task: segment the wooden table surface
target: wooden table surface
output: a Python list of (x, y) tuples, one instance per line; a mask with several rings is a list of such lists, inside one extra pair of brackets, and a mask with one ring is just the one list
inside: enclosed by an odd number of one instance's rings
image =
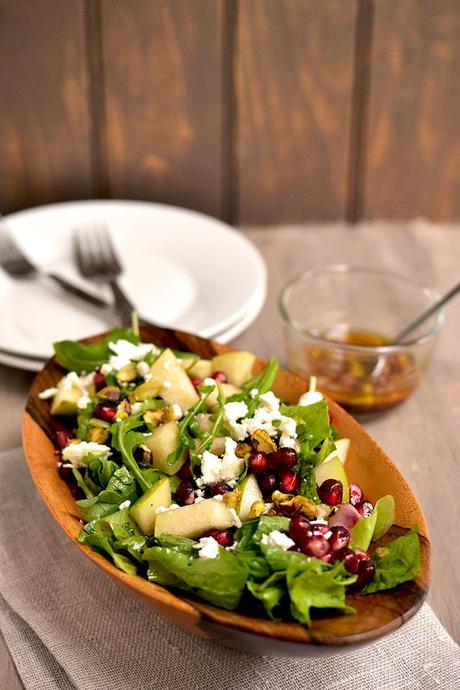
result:
[[(456, 641), (460, 643), (460, 543), (458, 532), (460, 521), (460, 495), (458, 431), (460, 427), (460, 300), (448, 306), (447, 321), (435, 352), (431, 368), (412, 397), (395, 409), (368, 421), (364, 425), (400, 468), (417, 494), (425, 513), (431, 532), (433, 552), (433, 577), (429, 600), (442, 623)], [(412, 277), (441, 291), (445, 290), (459, 279), (460, 228), (453, 226), (436, 226), (419, 222), (411, 224), (383, 224), (346, 228), (340, 225), (295, 226), (248, 230), (247, 234), (260, 249), (268, 265), (269, 289), (266, 304), (261, 314), (248, 330), (234, 342), (234, 346), (252, 350), (263, 358), (275, 352), (283, 360), (282, 328), (276, 305), (278, 292), (286, 280), (297, 272), (322, 264), (343, 263), (390, 269)], [(0, 365), (0, 404), (3, 420), (0, 436), (0, 450), (16, 447), (20, 442), (20, 416), (33, 375)], [(0, 637), (0, 688), (12, 690), (22, 687), (5, 646)]]

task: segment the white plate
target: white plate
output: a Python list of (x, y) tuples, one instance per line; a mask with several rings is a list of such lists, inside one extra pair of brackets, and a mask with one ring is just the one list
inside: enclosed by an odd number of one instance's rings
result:
[[(72, 231), (76, 226), (103, 222), (107, 224), (125, 269), (121, 282), (142, 316), (156, 323), (196, 333), (205, 337), (224, 336), (229, 328), (236, 332), (266, 289), (266, 269), (259, 252), (243, 235), (220, 221), (193, 211), (147, 202), (94, 200), (49, 205), (12, 214), (5, 219), (24, 252), (40, 267), (56, 272), (94, 292), (94, 286), (80, 278), (73, 264), (71, 247)], [(59, 289), (35, 280), (13, 280), (0, 271), (0, 347), (11, 352), (20, 352), (42, 360), (51, 355), (53, 341), (63, 339), (78, 339), (109, 328), (110, 324), (97, 313), (81, 307), (79, 302)], [(97, 292), (111, 299), (105, 289), (98, 287)]]
[[(264, 304), (266, 294), (265, 289), (260, 289), (255, 295), (250, 307), (240, 320), (223, 331), (215, 335), (214, 339), (223, 344), (229, 343), (241, 334), (256, 319)], [(40, 371), (43, 367), (46, 360), (29, 359), (17, 357), (12, 354), (0, 351), (0, 363), (19, 369), (31, 371)]]

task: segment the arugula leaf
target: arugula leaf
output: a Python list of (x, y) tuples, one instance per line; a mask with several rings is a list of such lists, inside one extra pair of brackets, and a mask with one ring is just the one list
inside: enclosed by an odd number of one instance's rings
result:
[(188, 409), (186, 416), (179, 422), (178, 433), (179, 431), (179, 441), (175, 450), (168, 455), (167, 462), (168, 465), (174, 465), (179, 459), (186, 447), (193, 449), (195, 448), (195, 438), (190, 435), (190, 426), (195, 419), (196, 415), (204, 409), (206, 400), (209, 394), (214, 390), (214, 386), (200, 386), (198, 390), (200, 391), (201, 395), (200, 399)]
[(389, 543), (384, 547), (377, 548), (373, 556), (373, 560), (376, 570), (374, 578), (363, 590), (363, 593), (368, 594), (387, 589), (391, 589), (406, 581), (412, 580), (420, 573), (420, 543), (418, 533), (418, 527), (414, 527), (405, 535)]
[(99, 492), (97, 496), (89, 497), (77, 501), (77, 504), (80, 508), (84, 520), (88, 522), (92, 522), (117, 511), (120, 504), (128, 499), (132, 504), (138, 497), (135, 480), (125, 467), (116, 469), (108, 483), (106, 488)]
[(147, 491), (156, 482), (152, 482), (152, 477), (148, 474), (143, 472), (135, 459), (133, 454), (135, 449), (144, 442), (144, 437), (142, 433), (135, 430), (144, 425), (144, 422), (140, 414), (131, 416), (114, 425), (110, 428), (112, 435), (112, 444), (121, 454), (123, 463), (134, 476), (143, 492)]
[(127, 508), (108, 518), (102, 519), (93, 524), (93, 530), (89, 533), (85, 530), (81, 531), (78, 537), (78, 542), (92, 545), (96, 551), (109, 556), (116, 567), (129, 574), (137, 574), (137, 566), (126, 556), (117, 552), (113, 543), (113, 537), (114, 533), (131, 535), (130, 531), (135, 532), (135, 525), (130, 517)]
[(355, 613), (354, 609), (345, 604), (345, 586), (356, 581), (357, 576), (348, 574), (342, 562), (338, 562), (334, 567), (330, 566), (315, 558), (309, 558), (304, 561), (296, 560), (291, 560), (286, 574), (288, 592), (291, 599), (291, 613), (294, 618), (307, 626), (311, 626), (311, 608), (332, 609), (345, 613)]
[(204, 559), (189, 556), (174, 549), (166, 547), (153, 547), (145, 550), (144, 558), (149, 564), (148, 575), (149, 579), (159, 584), (173, 586), (179, 589), (192, 592), (201, 598), (215, 605), (232, 611), (238, 606), (245, 587), (248, 574), (248, 568), (231, 553), (219, 547), (219, 556), (214, 559)]
[(106, 488), (112, 476), (117, 469), (119, 469), (117, 464), (113, 461), (108, 459), (101, 459), (91, 455), (92, 459), (87, 463), (87, 473), (95, 484), (99, 486), (102, 490)]
[(79, 374), (83, 372), (90, 372), (95, 370), (108, 360), (110, 356), (109, 342), (114, 342), (121, 339), (127, 340), (135, 344), (139, 344), (139, 337), (130, 329), (119, 328), (114, 330), (102, 340), (92, 345), (84, 345), (76, 341), (66, 340), (57, 342), (53, 345), (56, 358), (59, 363), (65, 368), (70, 371), (75, 371)]
[(276, 530), (283, 532), (288, 532), (290, 519), (286, 517), (278, 516), (266, 516), (264, 515), (259, 518), (258, 526), (254, 533), (253, 538), (254, 542), (258, 543), (261, 542), (262, 536)]
[(282, 600), (286, 595), (285, 572), (275, 572), (262, 583), (257, 583), (249, 581), (247, 584), (247, 588), (254, 597), (260, 601), (267, 615), (273, 620), (281, 620), (281, 616), (276, 616), (275, 611), (280, 605)]
[(281, 405), (281, 413), (295, 419), (297, 423), (297, 428), (298, 438), (301, 448), (301, 454), (307, 456), (321, 443), (327, 438), (331, 438), (332, 434), (329, 418), (327, 402), (323, 400), (313, 404), (304, 406), (296, 405), (297, 406)]

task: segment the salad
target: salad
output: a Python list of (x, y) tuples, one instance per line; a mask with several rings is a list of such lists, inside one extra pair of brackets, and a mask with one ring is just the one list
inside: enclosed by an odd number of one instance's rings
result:
[(371, 545), (385, 534), (394, 522), (394, 500), (384, 495), (373, 506), (358, 485), (349, 482), (344, 465), (350, 441), (338, 438), (329, 418), (328, 406), (312, 379), (309, 388), (294, 405), (279, 399), (272, 390), (279, 366), (273, 357), (260, 372), (254, 375), (255, 356), (248, 352), (227, 352), (207, 360), (189, 352), (176, 351), (141, 342), (135, 325), (130, 329), (117, 329), (93, 346), (66, 340), (55, 344), (56, 359), (67, 372), (55, 387), (41, 392), (38, 397), (49, 400), (59, 454), (58, 470), (75, 495), (83, 519), (79, 540), (109, 558), (118, 569), (175, 590), (185, 591), (218, 607), (285, 621), (294, 620), (308, 626), (323, 609), (328, 614), (354, 614), (345, 596), (354, 590), (366, 594), (392, 588), (417, 576), (420, 568), (420, 546), (416, 527), (378, 549)]

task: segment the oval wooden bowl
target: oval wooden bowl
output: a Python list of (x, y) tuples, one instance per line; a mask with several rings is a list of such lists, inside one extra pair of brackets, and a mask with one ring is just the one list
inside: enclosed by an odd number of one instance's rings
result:
[[(397, 536), (416, 523), (420, 526), (422, 553), (422, 569), (416, 581), (404, 584), (391, 591), (371, 595), (349, 594), (346, 601), (357, 609), (357, 614), (320, 618), (315, 620), (310, 630), (297, 623), (277, 623), (223, 610), (185, 595), (180, 597), (138, 576), (127, 575), (116, 568), (102, 556), (75, 541), (81, 527), (78, 509), (67, 485), (57, 474), (48, 403), (40, 400), (37, 394), (42, 390), (54, 385), (64, 373), (52, 358), (34, 380), (23, 419), (23, 441), (26, 457), (32, 477), (47, 506), (63, 530), (83, 552), (107, 574), (165, 617), (200, 636), (220, 641), (226, 645), (261, 654), (308, 656), (339, 651), (345, 647), (367, 643), (398, 628), (419, 609), (426, 595), (430, 577), (430, 548), (426, 523), (420, 507), (408, 484), (393, 463), (356, 421), (334, 402), (329, 400), (331, 419), (340, 436), (352, 439), (346, 466), (348, 476), (363, 487), (372, 502), (389, 492), (394, 496), (396, 504), (396, 527), (392, 528), (390, 537)], [(142, 340), (162, 346), (192, 351), (206, 359), (230, 349), (215, 342), (172, 330), (149, 327), (141, 329)], [(273, 388), (278, 396), (291, 402), (296, 402), (300, 394), (306, 390), (306, 380), (281, 370)], [(84, 341), (96, 342), (102, 335)], [(262, 368), (263, 362), (259, 361), (257, 367)]]

